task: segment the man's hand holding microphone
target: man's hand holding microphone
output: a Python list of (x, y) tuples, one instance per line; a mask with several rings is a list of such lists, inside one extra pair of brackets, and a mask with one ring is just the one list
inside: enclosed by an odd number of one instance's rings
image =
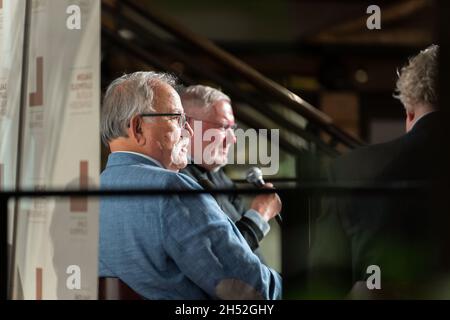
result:
[[(282, 220), (280, 214), (282, 207), (281, 199), (279, 197), (276, 193), (272, 193), (268, 194), (263, 194), (256, 196), (252, 202), (251, 208), (259, 213), (266, 222), (270, 220), (274, 217), (276, 218), (277, 222), (281, 225)], [(248, 171), (247, 176), (247, 181), (260, 188), (273, 189), (273, 185), (270, 183), (265, 183), (263, 179), (261, 169), (254, 167)]]

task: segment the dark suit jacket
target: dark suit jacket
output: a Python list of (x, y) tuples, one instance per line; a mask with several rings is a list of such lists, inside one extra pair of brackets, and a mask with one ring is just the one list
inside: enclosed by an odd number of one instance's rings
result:
[(440, 206), (439, 188), (436, 184), (440, 177), (446, 176), (448, 165), (442, 143), (442, 125), (439, 111), (426, 115), (417, 122), (409, 133), (391, 142), (358, 149), (338, 159), (332, 167), (330, 179), (334, 182), (363, 184), (403, 182), (405, 186), (419, 182), (431, 186), (417, 192), (401, 193), (390, 192), (366, 194), (349, 194), (324, 198), (322, 210), (316, 221), (314, 238), (310, 258), (310, 294), (332, 297), (344, 297), (357, 281), (365, 281), (371, 273), (367, 273), (367, 268), (371, 265), (380, 266), (382, 288), (386, 293), (386, 297), (419, 297), (428, 285), (432, 283), (446, 267), (445, 262), (449, 224), (445, 228), (441, 227), (447, 223), (449, 214), (444, 214)]
[[(216, 194), (212, 196), (216, 199), (219, 206), (229, 217), (235, 224), (253, 251), (254, 251), (259, 247), (259, 243), (264, 237), (263, 233), (253, 221), (243, 215), (246, 211), (241, 199), (238, 195), (230, 194)], [(204, 188), (208, 190), (215, 189), (235, 189), (236, 187), (230, 178), (226, 175), (222, 169), (215, 172), (209, 172), (199, 166), (190, 163), (187, 167), (180, 171), (180, 172), (189, 176), (199, 183)]]

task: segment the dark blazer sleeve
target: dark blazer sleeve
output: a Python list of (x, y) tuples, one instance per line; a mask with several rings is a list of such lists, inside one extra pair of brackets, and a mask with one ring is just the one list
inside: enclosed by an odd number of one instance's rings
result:
[[(230, 195), (229, 200), (230, 203), (239, 214), (241, 217), (235, 223), (238, 229), (253, 251), (259, 248), (259, 242), (261, 242), (264, 237), (262, 230), (257, 226), (257, 224), (250, 219), (244, 216), (246, 209), (240, 196), (236, 194), (237, 195)], [(218, 174), (226, 187), (230, 188), (236, 188), (235, 184), (232, 181), (221, 169), (217, 174)]]
[[(259, 248), (259, 242), (263, 239), (264, 235), (262, 231), (252, 220), (242, 215), (246, 212), (246, 210), (241, 197), (237, 195), (214, 195), (214, 197), (220, 207), (234, 222), (239, 231), (253, 251)], [(236, 187), (230, 178), (221, 170), (214, 174), (214, 182), (210, 180), (206, 174), (202, 174), (194, 165), (189, 165), (180, 172), (187, 175), (193, 179), (205, 189), (222, 188), (227, 188), (231, 189)]]
[(263, 238), (264, 237), (263, 233), (255, 223), (247, 217), (243, 216), (241, 219), (236, 222), (236, 225), (239, 231), (249, 245), (253, 252), (254, 251), (259, 248), (259, 243)]

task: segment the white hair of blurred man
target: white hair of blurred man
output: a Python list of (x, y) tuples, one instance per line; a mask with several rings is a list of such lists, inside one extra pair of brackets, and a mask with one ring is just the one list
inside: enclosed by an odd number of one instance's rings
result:
[(408, 63), (398, 72), (399, 77), (396, 83), (396, 93), (394, 97), (399, 99), (405, 107), (406, 116), (406, 120), (405, 124), (407, 132), (411, 130), (415, 123), (422, 117), (429, 113), (439, 109), (438, 102), (437, 88), (438, 78), (438, 69), (439, 45), (432, 45), (410, 59)]

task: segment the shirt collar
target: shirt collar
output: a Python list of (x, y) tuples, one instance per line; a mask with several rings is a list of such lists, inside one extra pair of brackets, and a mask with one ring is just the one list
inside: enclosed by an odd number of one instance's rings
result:
[(140, 156), (149, 160), (156, 164), (158, 166), (162, 168), (164, 168), (164, 166), (158, 161), (151, 157), (150, 156), (135, 152), (129, 151), (116, 151), (112, 153), (124, 153), (133, 154), (139, 156)]
[(421, 120), (424, 117), (432, 113), (437, 112), (437, 110), (432, 110), (434, 111), (431, 111), (422, 115), (418, 118), (416, 119), (412, 125), (410, 130), (412, 130), (416, 125), (420, 119)]
[[(208, 172), (208, 171), (199, 165), (195, 163), (193, 159), (189, 156), (187, 156), (188, 163), (191, 164), (195, 165), (196, 166), (202, 170), (203, 171)], [(219, 171), (220, 171), (221, 168), (225, 166), (226, 165), (221, 165), (223, 166), (219, 166), (211, 170), (210, 172), (215, 173)]]

